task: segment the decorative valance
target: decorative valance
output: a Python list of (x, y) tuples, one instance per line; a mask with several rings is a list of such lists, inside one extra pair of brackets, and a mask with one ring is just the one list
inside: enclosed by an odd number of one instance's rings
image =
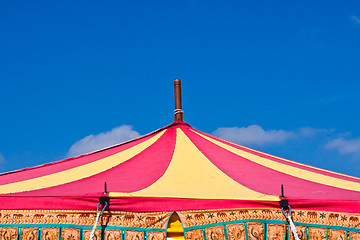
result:
[[(276, 239), (280, 240), (293, 239), (291, 231), (289, 231), (289, 225), (280, 209), (233, 209), (231, 210), (191, 211), (182, 211), (178, 212), (182, 222), (187, 240), (201, 240), (205, 239), (212, 240), (263, 240)], [(292, 214), (300, 239), (306, 240), (315, 239), (323, 240), (334, 239), (339, 240), (343, 239), (360, 240), (360, 215), (345, 213), (334, 213), (322, 211), (293, 210)]]
[[(64, 211), (42, 210), (0, 210), (0, 240), (18, 240), (22, 239), (31, 240), (88, 240), (94, 223), (96, 218), (96, 211)], [(95, 240), (105, 239), (108, 240), (141, 240), (145, 239), (158, 240), (166, 239), (166, 234), (167, 222), (172, 212), (142, 213), (118, 212), (113, 212), (107, 213), (105, 212), (95, 233)]]
[[(265, 240), (276, 239), (280, 240), (293, 239), (289, 225), (280, 209), (232, 209), (230, 210), (211, 210), (193, 211), (137, 213), (129, 212), (105, 212), (96, 230), (94, 239), (99, 240), (161, 240), (166, 239), (169, 219), (172, 214), (178, 214), (183, 226), (185, 239), (190, 240)], [(88, 240), (96, 217), (96, 211), (64, 211), (42, 210), (0, 210), (0, 240)], [(319, 239), (330, 240), (346, 240), (360, 240), (360, 216), (355, 214), (304, 210), (293, 210), (292, 215), (300, 239), (305, 240)]]

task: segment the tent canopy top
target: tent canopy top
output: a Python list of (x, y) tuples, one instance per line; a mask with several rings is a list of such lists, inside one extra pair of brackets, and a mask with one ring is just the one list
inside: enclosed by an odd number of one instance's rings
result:
[[(193, 208), (204, 209), (249, 206), (254, 203), (265, 206), (278, 204), (282, 184), (284, 186), (286, 198), (292, 201), (304, 203), (310, 201), (319, 203), (330, 202), (353, 204), (351, 209), (359, 205), (360, 193), (360, 179), (298, 163), (264, 153), (214, 137), (210, 135), (194, 129), (188, 123), (178, 120), (168, 126), (136, 139), (98, 151), (44, 165), (11, 172), (0, 175), (0, 197), (15, 197), (19, 199), (28, 198), (29, 204), (33, 203), (39, 205), (47, 199), (54, 202), (67, 199), (73, 201), (71, 205), (77, 209), (86, 208), (84, 202), (103, 196), (109, 196), (112, 200), (112, 206), (118, 202), (118, 208), (125, 209), (127, 205), (133, 210), (138, 210), (149, 204), (161, 204), (151, 210), (181, 210), (189, 208), (190, 203)], [(105, 181), (107, 185), (107, 192), (103, 193)], [(16, 208), (16, 200), (9, 207)], [(167, 208), (167, 204), (173, 207)]]

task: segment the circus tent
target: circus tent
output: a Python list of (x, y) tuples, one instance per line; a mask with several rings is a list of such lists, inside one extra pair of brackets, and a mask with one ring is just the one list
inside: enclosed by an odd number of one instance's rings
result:
[[(0, 174), (0, 239), (89, 239), (92, 226), (96, 218), (96, 209), (99, 201), (107, 204), (100, 224), (95, 232), (95, 239), (163, 239), (172, 236), (189, 239), (218, 239), (226, 240), (245, 239), (284, 239), (293, 238), (289, 221), (282, 212), (280, 202), (286, 202), (286, 210), (292, 209), (291, 214), (300, 239), (360, 239), (360, 179), (302, 164), (258, 151), (220, 139), (195, 129), (182, 120), (182, 113), (179, 80), (175, 80), (176, 105), (175, 110), (175, 121), (168, 126), (136, 139), (98, 151), (38, 166)], [(177, 226), (175, 222), (181, 222), (181, 230), (173, 231)]]

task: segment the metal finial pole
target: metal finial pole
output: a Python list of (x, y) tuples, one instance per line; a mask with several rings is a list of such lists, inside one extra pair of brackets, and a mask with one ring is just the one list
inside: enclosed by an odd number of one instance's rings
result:
[(183, 121), (183, 112), (182, 107), (181, 90), (181, 80), (179, 79), (175, 79), (174, 82), (174, 86), (175, 102), (174, 119), (176, 121)]

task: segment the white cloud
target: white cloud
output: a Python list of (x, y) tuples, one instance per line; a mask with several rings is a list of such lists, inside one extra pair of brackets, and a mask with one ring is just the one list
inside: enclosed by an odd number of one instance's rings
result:
[(114, 128), (110, 131), (100, 133), (96, 135), (92, 134), (74, 143), (69, 150), (67, 156), (74, 156), (90, 152), (108, 147), (117, 144), (133, 139), (140, 136), (140, 135), (137, 131), (133, 130), (133, 127), (128, 125), (124, 125)]
[(352, 18), (356, 23), (360, 24), (360, 19), (356, 16), (352, 16)]
[(293, 131), (277, 130), (264, 130), (261, 126), (257, 125), (251, 125), (247, 127), (231, 127), (229, 128), (221, 127), (214, 131), (213, 134), (218, 137), (234, 142), (241, 144), (253, 144), (258, 145), (270, 143), (281, 143), (292, 137), (296, 135)]
[(339, 138), (332, 140), (326, 144), (326, 148), (330, 149), (334, 149), (338, 150), (341, 154), (360, 154), (360, 137), (358, 138), (351, 139), (347, 139), (340, 137), (342, 138)]
[(0, 153), (0, 168), (3, 168), (6, 162), (5, 163), (5, 159), (3, 155), (3, 154)]
[(320, 134), (325, 134), (329, 132), (329, 130), (323, 129), (317, 129), (309, 127), (300, 128), (296, 130), (288, 131), (280, 129), (281, 130), (264, 130), (261, 126), (257, 125), (251, 125), (247, 127), (228, 127), (230, 128), (221, 127), (214, 131), (213, 135), (239, 144), (246, 145), (257, 145), (274, 144), (283, 143), (288, 140), (297, 138), (302, 137), (312, 137), (316, 136)]
[(320, 134), (326, 134), (330, 132), (334, 132), (336, 130), (332, 129), (331, 130), (323, 129), (319, 129), (308, 127), (304, 127), (297, 130), (296, 131), (297, 135), (300, 136), (309, 137), (313, 137)]

